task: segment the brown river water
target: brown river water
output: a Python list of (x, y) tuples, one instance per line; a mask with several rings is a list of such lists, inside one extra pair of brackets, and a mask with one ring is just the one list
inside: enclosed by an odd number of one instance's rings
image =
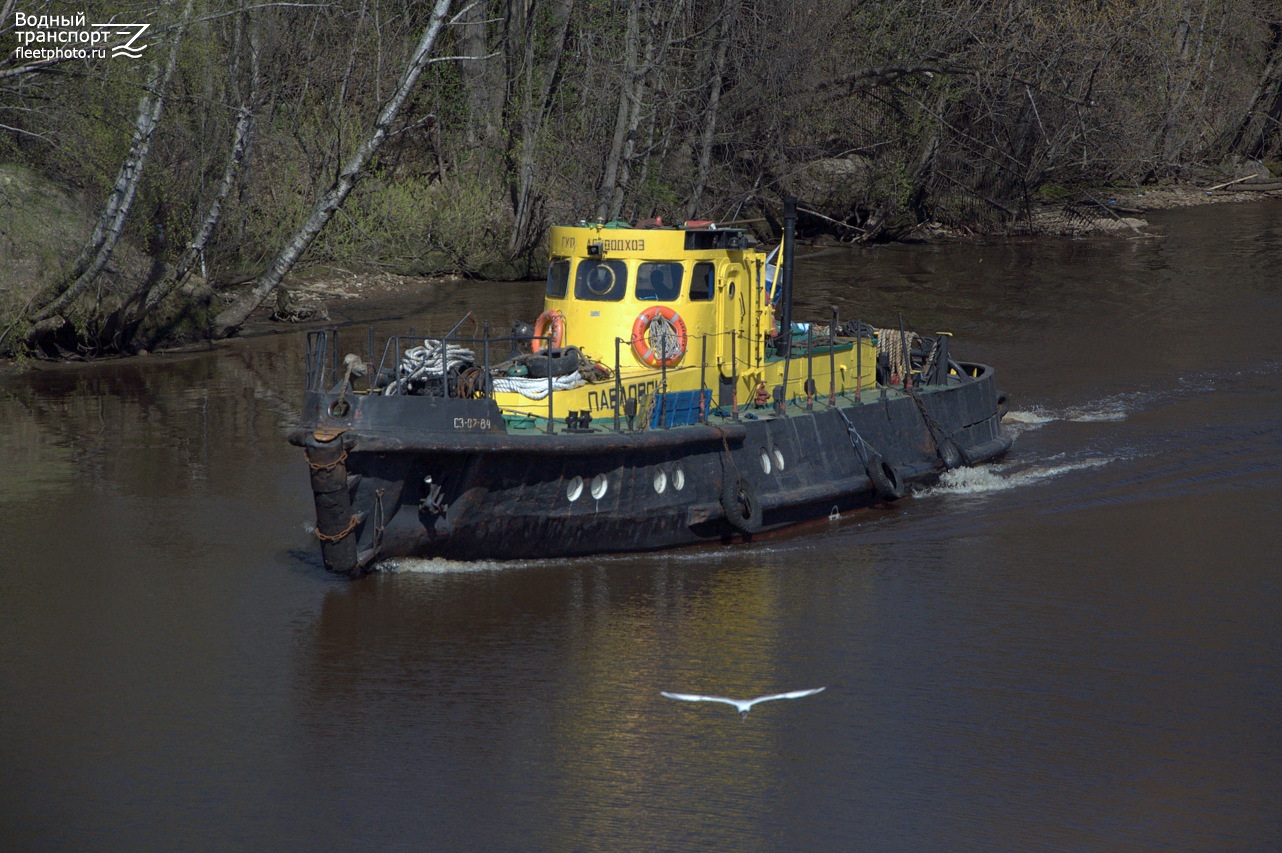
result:
[[(961, 473), (913, 497), (771, 541), (643, 556), (481, 565), (408, 560), (356, 583), (326, 576), (307, 528), (312, 506), (302, 454), (284, 441), (301, 401), (304, 337), (296, 332), (242, 340), (206, 352), (0, 375), (0, 850), (398, 850), (572, 851), (1279, 850), (1282, 829), (1282, 202), (1154, 213), (1159, 239), (1047, 240), (810, 251), (799, 263), (799, 320), (837, 304), (843, 317), (952, 333), (954, 356), (996, 364), (1017, 442), (1004, 461)], [(444, 330), (470, 306), (503, 328), (540, 310), (539, 284), (426, 285), (417, 310), (383, 330)], [(666, 700), (660, 690), (744, 696), (822, 686), (820, 695), (760, 705), (742, 722), (731, 707)]]

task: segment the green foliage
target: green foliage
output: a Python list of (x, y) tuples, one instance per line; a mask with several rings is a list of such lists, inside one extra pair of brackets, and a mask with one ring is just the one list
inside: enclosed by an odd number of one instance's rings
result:
[[(852, 185), (813, 193), (835, 200), (829, 214), (895, 233), (883, 223), (929, 214), (968, 227), (996, 227), (1029, 197), (1058, 201), (1091, 182), (1138, 182), (1177, 173), (1186, 166), (1229, 160), (1229, 142), (1249, 125), (1264, 136), (1251, 152), (1281, 173), (1282, 133), (1267, 118), (1282, 101), (1265, 75), (1282, 57), (1254, 0), (1105, 0), (1095, 3), (858, 3), (836, 0), (791, 4), (720, 0), (697, 4), (667, 0), (578, 0), (562, 44), (553, 0), (490, 0), (474, 20), (485, 36), (469, 42), (460, 26), (445, 29), (437, 57), (458, 56), (475, 42), (478, 57), (430, 64), (373, 166), (304, 260), (484, 274), (528, 250), (542, 224), (590, 215), (602, 193), (622, 92), (636, 90), (641, 101), (622, 209), (628, 214), (679, 216), (697, 185), (722, 22), (734, 12), (702, 212), (731, 212), (747, 197), (770, 207), (817, 164), (851, 157), (862, 165), (833, 179)], [(267, 5), (238, 17), (225, 2), (202, 2), (187, 33), (125, 238), (132, 248), (171, 262), (198, 228), (223, 171), (237, 109), (250, 92), (250, 43), (261, 48), (255, 136), (244, 170), (205, 255), (213, 279), (258, 271), (287, 243), (373, 125), (425, 23), (426, 7), (341, 0), (336, 4)], [(150, 62), (170, 42), (161, 18), (179, 16), (183, 5), (91, 2), (85, 10), (90, 20), (150, 20), (156, 25), (146, 59), (63, 64), (46, 73), (0, 79), (0, 123), (20, 132), (0, 132), (0, 155), (61, 186), (60, 204), (29, 200), (7, 185), (0, 197), (0, 253), (25, 281), (56, 274), (85, 240), (127, 153)], [(640, 87), (625, 75), (628, 10), (641, 13)], [(529, 168), (529, 223), (513, 238), (524, 167)], [(116, 264), (127, 278), (148, 264)], [(0, 284), (0, 304), (15, 292)]]
[(509, 232), (502, 198), (503, 188), (498, 181), (499, 173), (494, 170), (479, 170), (455, 176), (447, 182), (435, 185), (426, 195), (427, 206), (419, 212), (426, 230), (425, 250), (442, 253), (451, 259), (455, 269), (465, 273), (473, 273), (505, 256), (506, 240)]
[(61, 269), (73, 259), (90, 220), (80, 206), (57, 185), (28, 168), (16, 163), (0, 163), (0, 265), (7, 271), (0, 283), (0, 331), (12, 319), (38, 288), (56, 277)]

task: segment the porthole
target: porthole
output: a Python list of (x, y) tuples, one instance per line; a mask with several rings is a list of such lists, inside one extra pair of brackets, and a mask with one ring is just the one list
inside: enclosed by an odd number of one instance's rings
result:
[(604, 474), (598, 474), (593, 479), (591, 483), (591, 494), (594, 499), (599, 500), (603, 498), (608, 490), (608, 480)]
[(760, 454), (760, 462), (762, 470), (766, 474), (770, 474), (772, 469), (772, 462), (769, 453), (763, 449)]
[(675, 490), (680, 491), (684, 488), (685, 482), (685, 477), (683, 468), (679, 464), (673, 466), (671, 480)]
[(784, 456), (777, 447), (773, 449), (773, 455), (776, 466), (781, 473), (786, 468)]
[(574, 502), (581, 496), (584, 488), (584, 482), (581, 476), (576, 476), (567, 484), (566, 495), (569, 501)]
[(654, 489), (657, 494), (663, 494), (666, 490), (668, 483), (668, 477), (665, 471), (661, 468), (657, 468), (654, 473), (652, 484)]

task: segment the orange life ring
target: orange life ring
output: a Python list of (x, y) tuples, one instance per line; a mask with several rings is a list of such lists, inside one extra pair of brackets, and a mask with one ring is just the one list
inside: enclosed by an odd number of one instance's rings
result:
[(534, 337), (531, 344), (532, 352), (538, 353), (542, 350), (544, 342), (542, 338), (548, 334), (548, 327), (551, 326), (551, 348), (560, 348), (563, 342), (565, 327), (565, 318), (562, 312), (549, 309), (540, 314), (534, 326)]
[[(639, 360), (650, 367), (666, 366), (671, 367), (679, 363), (686, 351), (688, 342), (686, 325), (678, 313), (668, 306), (658, 305), (646, 309), (639, 314), (633, 326), (631, 340), (634, 352)], [(651, 342), (650, 333), (655, 326), (660, 326), (659, 331), (661, 335), (669, 331), (675, 333), (677, 339), (675, 352), (668, 350), (666, 360), (660, 357), (660, 337)]]

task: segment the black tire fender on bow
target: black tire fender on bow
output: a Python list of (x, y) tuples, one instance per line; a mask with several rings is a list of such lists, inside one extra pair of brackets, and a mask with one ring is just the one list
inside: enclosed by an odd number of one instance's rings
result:
[(947, 470), (953, 470), (963, 465), (965, 461), (963, 453), (956, 443), (950, 438), (943, 438), (938, 443), (938, 455)]
[(746, 534), (758, 532), (762, 527), (763, 513), (762, 506), (751, 484), (741, 476), (729, 476), (725, 478), (720, 498), (720, 502), (725, 513), (726, 520), (736, 529)]
[(867, 472), (876, 493), (880, 498), (888, 502), (892, 502), (904, 496), (904, 487), (902, 479), (897, 469), (885, 461), (880, 454), (870, 454), (867, 464)]

